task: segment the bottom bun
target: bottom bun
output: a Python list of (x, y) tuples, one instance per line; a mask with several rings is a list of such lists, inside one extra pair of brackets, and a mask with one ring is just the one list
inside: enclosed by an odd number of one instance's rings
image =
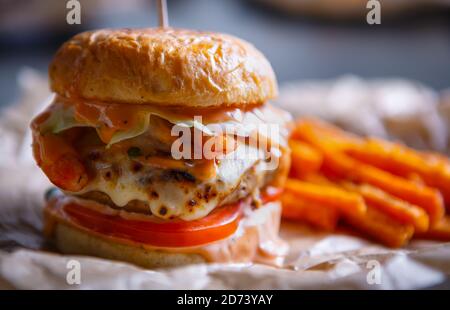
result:
[(206, 262), (205, 258), (199, 254), (177, 253), (166, 252), (159, 250), (147, 249), (143, 247), (116, 242), (98, 237), (94, 235), (62, 223), (57, 223), (54, 232), (54, 237), (57, 248), (63, 253), (68, 254), (73, 254), (95, 256), (113, 260), (128, 262), (146, 268), (150, 268), (171, 267), (183, 265), (202, 263)]
[(224, 239), (202, 245), (190, 247), (157, 247), (146, 244), (120, 238), (101, 234), (87, 229), (70, 220), (62, 211), (64, 204), (72, 202), (77, 203), (76, 199), (64, 196), (50, 202), (45, 209), (46, 234), (54, 240), (57, 248), (61, 253), (95, 256), (119, 261), (123, 261), (147, 268), (170, 267), (208, 262), (221, 263), (231, 262), (240, 263), (261, 262), (278, 266), (287, 252), (287, 244), (278, 237), (281, 214), (281, 205), (277, 202), (270, 202), (255, 210), (248, 209), (244, 210), (244, 214), (235, 233)]

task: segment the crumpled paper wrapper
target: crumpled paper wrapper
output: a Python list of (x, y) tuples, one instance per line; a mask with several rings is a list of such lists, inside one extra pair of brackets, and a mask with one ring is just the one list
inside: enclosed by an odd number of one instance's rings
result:
[[(19, 82), (24, 94), (19, 102), (2, 111), (0, 118), (0, 138), (2, 145), (0, 152), (0, 247), (0, 289), (19, 289), (409, 289), (430, 287), (444, 283), (450, 271), (450, 244), (420, 241), (413, 242), (408, 248), (399, 250), (388, 249), (360, 238), (344, 234), (327, 234), (290, 223), (283, 223), (281, 236), (290, 243), (291, 250), (282, 269), (258, 264), (204, 264), (168, 269), (146, 270), (124, 263), (89, 257), (62, 255), (52, 251), (47, 245), (41, 234), (42, 220), (43, 192), (51, 185), (34, 163), (31, 154), (28, 124), (31, 118), (47, 104), (48, 93), (47, 80), (28, 68), (19, 75)], [(67, 280), (73, 259), (80, 265), (80, 284), (72, 284)]]

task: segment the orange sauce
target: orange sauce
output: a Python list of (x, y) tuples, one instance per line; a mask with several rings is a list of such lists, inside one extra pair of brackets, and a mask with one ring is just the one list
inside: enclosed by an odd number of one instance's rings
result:
[(70, 100), (58, 96), (54, 101), (67, 105), (72, 105), (75, 109), (75, 118), (79, 121), (91, 126), (99, 129), (100, 133), (104, 131), (104, 143), (109, 143), (109, 138), (115, 132), (121, 130), (127, 130), (134, 127), (140, 120), (142, 116), (151, 113), (172, 119), (185, 120), (192, 120), (196, 117), (201, 117), (203, 124), (220, 123), (233, 120), (238, 121), (243, 118), (244, 114), (260, 106), (252, 105), (243, 109), (235, 107), (207, 108), (167, 107), (163, 107), (139, 104), (132, 104), (108, 103), (97, 101), (88, 101), (72, 98)]

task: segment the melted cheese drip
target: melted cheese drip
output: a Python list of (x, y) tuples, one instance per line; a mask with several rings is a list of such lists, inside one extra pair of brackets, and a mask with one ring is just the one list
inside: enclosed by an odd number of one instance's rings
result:
[[(68, 194), (82, 194), (94, 191), (99, 191), (107, 194), (115, 205), (123, 207), (131, 201), (136, 200), (143, 201), (149, 204), (150, 210), (155, 216), (167, 219), (174, 217), (180, 218), (184, 220), (192, 220), (201, 218), (207, 215), (227, 197), (230, 193), (236, 189), (247, 170), (254, 166), (258, 175), (264, 175), (265, 162), (260, 160), (262, 155), (257, 149), (241, 145), (233, 152), (227, 154), (217, 165), (217, 173), (215, 177), (199, 184), (195, 184), (175, 182), (152, 182), (151, 187), (151, 191), (156, 191), (159, 197), (151, 197), (148, 187), (140, 185), (139, 177), (135, 172), (131, 171), (129, 161), (125, 156), (122, 160), (121, 169), (121, 176), (114, 182), (105, 180), (99, 173), (81, 192), (73, 193), (68, 192)], [(201, 202), (193, 207), (189, 205), (189, 201), (197, 199), (197, 192), (204, 192), (207, 186), (213, 187), (217, 195)], [(163, 214), (159, 213), (161, 206), (163, 206), (168, 210)]]

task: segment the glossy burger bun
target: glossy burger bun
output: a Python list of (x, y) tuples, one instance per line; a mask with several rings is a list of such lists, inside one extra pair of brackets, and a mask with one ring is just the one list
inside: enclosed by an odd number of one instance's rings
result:
[(167, 28), (150, 28), (148, 29), (131, 29), (101, 30), (86, 32), (76, 35), (60, 48), (50, 66), (49, 70), (51, 89), (58, 94), (68, 98), (77, 97), (84, 99), (127, 104), (149, 104), (165, 106), (209, 107), (232, 106), (243, 106), (262, 103), (276, 96), (278, 91), (276, 79), (270, 63), (256, 48), (249, 43), (232, 36), (224, 34)]

